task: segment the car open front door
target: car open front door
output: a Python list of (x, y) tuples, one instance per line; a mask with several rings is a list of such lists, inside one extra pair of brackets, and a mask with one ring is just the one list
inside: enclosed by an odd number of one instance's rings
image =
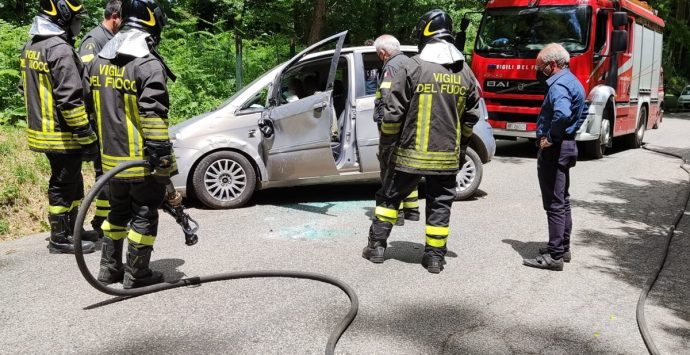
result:
[[(345, 31), (325, 39), (313, 45), (301, 52), (289, 61), (281, 72), (277, 75), (272, 87), (270, 95), (271, 108), (265, 113), (264, 118), (273, 129), (273, 134), (263, 138), (262, 144), (267, 168), (269, 181), (279, 181), (303, 178), (336, 175), (337, 171), (331, 148), (331, 128), (333, 115), (332, 95), (336, 70), (340, 54), (347, 32)], [(324, 91), (317, 91), (313, 94), (295, 101), (281, 104), (282, 79), (307, 55), (317, 51), (331, 43), (336, 44), (330, 63), (330, 67)]]

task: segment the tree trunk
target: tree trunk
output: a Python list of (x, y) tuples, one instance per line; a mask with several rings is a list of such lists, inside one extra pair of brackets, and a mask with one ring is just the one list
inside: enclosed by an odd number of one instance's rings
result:
[(320, 40), (322, 31), (324, 26), (326, 15), (326, 0), (314, 0), (314, 4), (313, 21), (310, 30), (308, 38), (308, 44), (312, 44)]

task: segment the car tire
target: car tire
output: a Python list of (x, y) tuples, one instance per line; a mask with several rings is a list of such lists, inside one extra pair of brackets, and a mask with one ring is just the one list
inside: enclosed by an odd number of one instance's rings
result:
[(256, 174), (253, 166), (248, 159), (239, 153), (231, 151), (218, 151), (204, 157), (195, 168), (192, 182), (195, 195), (205, 206), (215, 209), (222, 209), (237, 208), (246, 204), (254, 193), (256, 186)]
[(456, 200), (464, 200), (473, 196), (477, 191), (482, 179), (483, 171), (483, 164), (479, 156), (472, 148), (468, 148), (466, 154), (466, 161), (459, 172), (456, 178), (458, 184), (456, 188)]

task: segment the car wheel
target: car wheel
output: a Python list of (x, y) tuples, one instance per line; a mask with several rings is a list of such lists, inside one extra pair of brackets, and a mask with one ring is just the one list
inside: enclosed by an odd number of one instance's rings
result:
[(457, 175), (456, 200), (463, 200), (469, 198), (475, 194), (480, 184), (483, 172), (483, 164), (477, 153), (472, 148), (468, 148), (466, 154), (466, 161)]
[(217, 209), (237, 208), (247, 203), (253, 194), (256, 186), (256, 173), (250, 161), (239, 153), (230, 151), (218, 151), (203, 158), (196, 167), (193, 177), (193, 188), (196, 196), (206, 207)]

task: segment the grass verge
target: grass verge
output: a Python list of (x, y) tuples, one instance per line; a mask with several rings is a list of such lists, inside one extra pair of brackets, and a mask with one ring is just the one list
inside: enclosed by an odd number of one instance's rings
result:
[[(26, 134), (23, 128), (0, 126), (0, 241), (9, 240), (41, 232), (50, 231), (47, 216), (48, 201), (47, 194), (48, 181), (50, 177), (50, 166), (45, 154), (32, 152), (28, 148)], [(82, 170), (87, 191), (93, 184), (94, 178), (92, 164), (84, 164)], [(90, 221), (90, 215), (86, 221)], [(90, 214), (94, 213), (92, 208)]]

